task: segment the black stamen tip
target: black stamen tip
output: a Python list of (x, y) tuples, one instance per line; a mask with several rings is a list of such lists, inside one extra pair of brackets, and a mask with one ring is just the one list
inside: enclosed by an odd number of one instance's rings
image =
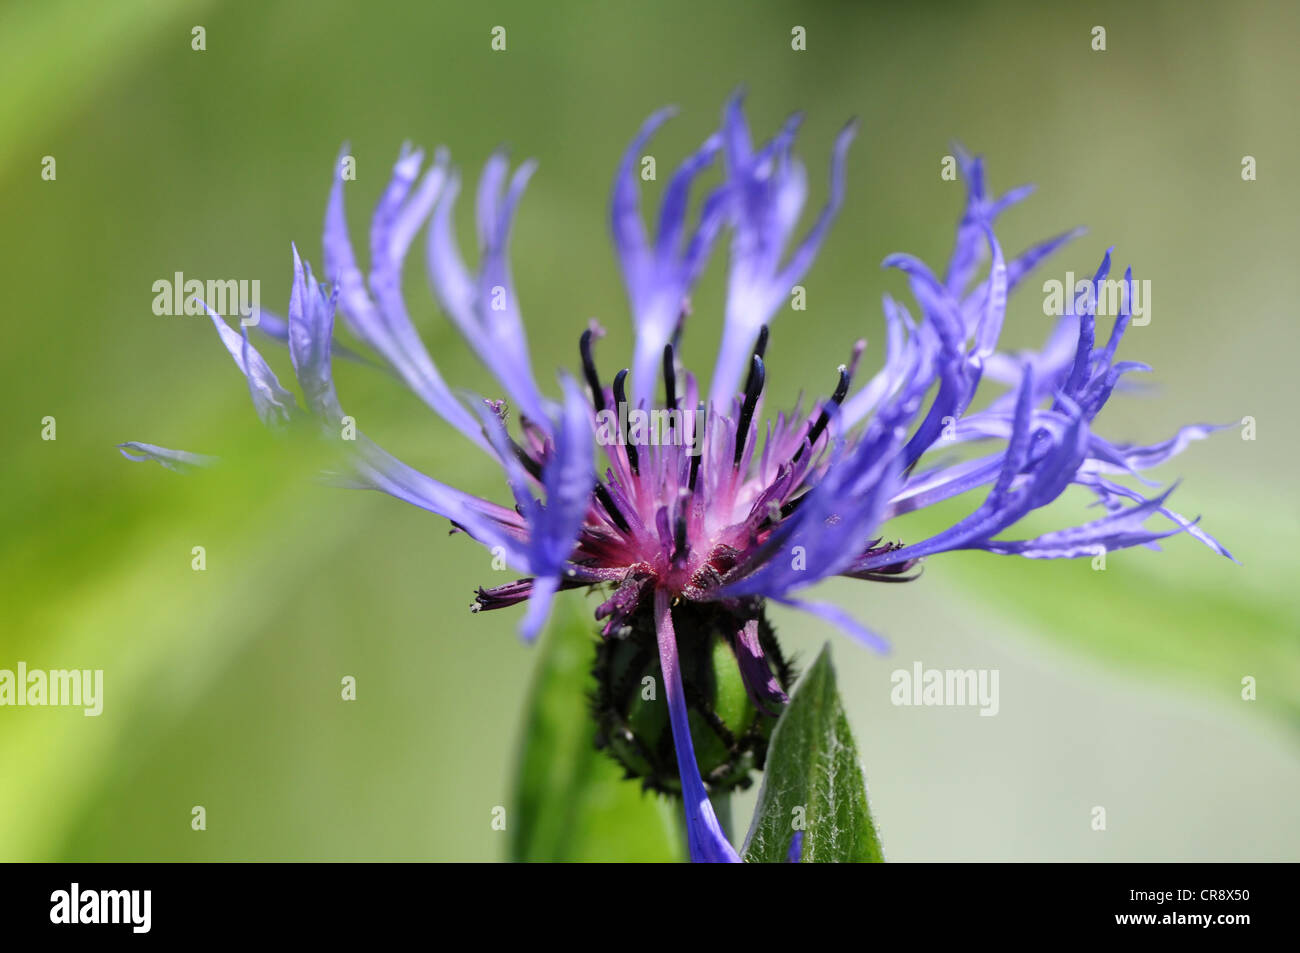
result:
[(756, 352), (752, 358), (750, 371), (746, 384), (745, 393), (738, 424), (733, 465), (738, 466), (742, 457), (756, 405), (763, 388), (765, 380), (765, 366), (761, 356)]
[(694, 494), (697, 484), (700, 466), (705, 449), (708, 421), (705, 404), (701, 401), (698, 405), (697, 414), (697, 430), (695, 436), (695, 444), (690, 455), (690, 463), (688, 483), (689, 494)]
[(619, 529), (626, 533), (630, 531), (630, 527), (625, 518), (617, 506), (607, 488), (604, 484), (597, 482), (595, 486), (595, 492), (598, 499), (606, 511)]
[(585, 379), (592, 394), (593, 404), (597, 412), (603, 411), (605, 407), (605, 401), (603, 389), (595, 365), (592, 352), (593, 330), (588, 328), (580, 337), (580, 351)]
[[(763, 325), (760, 330), (759, 336), (753, 352), (753, 358), (760, 359), (764, 358), (769, 336), (768, 325)], [(745, 385), (745, 392), (748, 393), (754, 385), (754, 376), (755, 372), (752, 364)]]
[(844, 365), (840, 365), (838, 369), (839, 377), (839, 381), (835, 390), (830, 400), (837, 406), (841, 404), (847, 395), (850, 383), (850, 374), (848, 368)]
[(825, 431), (829, 423), (831, 414), (831, 408), (840, 406), (847, 395), (850, 383), (850, 372), (844, 364), (838, 368), (839, 379), (835, 390), (827, 403), (823, 408), (817, 420), (809, 430), (806, 437), (806, 443), (802, 444), (793, 459), (797, 462), (801, 457), (805, 448), (814, 446)]
[(613, 390), (616, 403), (620, 409), (619, 413), (621, 441), (624, 445), (630, 468), (634, 474), (639, 474), (639, 455), (636, 446), (628, 440), (628, 436), (625, 424), (627, 415), (621, 410), (627, 405), (625, 385), (629, 370), (625, 367), (616, 375), (613, 385)]
[(677, 409), (676, 381), (673, 343), (665, 344), (663, 355), (663, 373), (665, 384), (665, 391), (666, 405), (668, 409)]
[(510, 443), (513, 454), (529, 474), (536, 479), (541, 481), (543, 477), (543, 472), (542, 465), (532, 457), (515, 441), (511, 440)]

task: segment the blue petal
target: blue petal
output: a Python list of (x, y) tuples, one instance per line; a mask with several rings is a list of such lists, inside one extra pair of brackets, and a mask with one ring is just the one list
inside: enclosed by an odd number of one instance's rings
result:
[(1186, 531), (1188, 525), (1180, 523), (1173, 529), (1164, 531), (1147, 530), (1142, 524), (1149, 516), (1162, 510), (1164, 501), (1175, 487), (1171, 487), (1158, 496), (1083, 525), (1045, 534), (1030, 540), (986, 542), (978, 547), (992, 553), (1017, 555), (1038, 559), (1082, 557), (1142, 545)]
[(592, 488), (595, 481), (594, 450), (590, 410), (580, 387), (567, 375), (562, 380), (565, 400), (554, 426), (549, 456), (542, 468), (541, 483), (545, 493), (545, 503), (532, 496), (533, 481), (511, 451), (503, 420), (486, 409), (481, 411), (484, 426), (506, 468), (509, 483), (527, 527), (527, 539), (518, 555), (523, 560), (513, 566), (536, 577), (530, 599), (530, 608), (521, 625), (520, 636), (531, 641), (540, 631), (546, 619), (546, 607), (570, 565), (569, 561), (590, 508)]
[(323, 239), (325, 274), (336, 286), (344, 319), (356, 336), (380, 354), (421, 400), (471, 441), (487, 450), (488, 446), (472, 416), (450, 391), (414, 328), (401, 294), (401, 272), (409, 245), (439, 195), (445, 175), (445, 155), (428, 173), (413, 199), (407, 200), (423, 154), (404, 151), (394, 167), (393, 175), (373, 216), (371, 230), (371, 279), (369, 288), (358, 267), (349, 236), (343, 197), (342, 160), (346, 146), (335, 165), (334, 180), (327, 209)]
[(550, 406), (540, 393), (531, 368), (528, 347), (509, 263), (508, 246), (516, 208), (537, 164), (524, 162), (512, 177), (503, 199), (499, 192), (505, 180), (505, 157), (499, 154), (490, 159), (484, 172), (477, 202), (479, 235), (484, 247), (477, 274), (471, 276), (462, 259), (454, 233), (452, 218), (459, 189), (459, 178), (453, 175), (437, 204), (429, 231), (427, 251), (430, 282), (440, 305), (481, 360), (523, 414), (540, 427), (549, 426)]
[(840, 628), (845, 634), (869, 648), (882, 654), (889, 653), (889, 644), (886, 639), (864, 626), (839, 606), (829, 603), (805, 601), (788, 597), (777, 597), (775, 601), (816, 616)]
[(696, 863), (739, 863), (739, 857), (725, 835), (710, 802), (700, 774), (694, 751), (680, 670), (678, 649), (671, 617), (670, 594), (664, 590), (656, 589), (654, 599), (657, 639), (674, 743), (680, 774), (690, 857)]
[(293, 249), (294, 275), (289, 308), (289, 348), (296, 375), (308, 405), (317, 416), (325, 418), (331, 425), (337, 425), (342, 417), (332, 378), (331, 363), (331, 346), (337, 289), (330, 298), (325, 298), (319, 286), (312, 277), (309, 266), (305, 270), (295, 245)]
[(218, 462), (218, 457), (165, 448), (155, 445), (137, 442), (126, 442), (117, 446), (124, 457), (137, 462), (155, 461), (167, 469), (177, 472), (185, 472), (191, 469), (211, 466)]
[(686, 220), (690, 193), (696, 179), (711, 163), (723, 144), (720, 136), (710, 136), (701, 147), (682, 162), (665, 188), (658, 219), (658, 232), (653, 244), (648, 241), (640, 212), (637, 164), (650, 137), (675, 111), (663, 109), (649, 118), (624, 154), (615, 177), (610, 208), (611, 228), (631, 307), (636, 338), (631, 378), (633, 407), (650, 402), (655, 390), (664, 347), (672, 339), (687, 299), (706, 262), (727, 209), (725, 187), (712, 192), (703, 203), (696, 226), (688, 232)]
[(564, 401), (560, 418), (556, 423), (553, 454), (543, 468), (542, 479), (546, 495), (545, 506), (539, 508), (529, 526), (529, 544), (531, 571), (538, 578), (521, 631), (523, 638), (531, 640), (539, 632), (545, 619), (545, 605), (566, 569), (591, 505), (592, 487), (596, 479), (592, 429), (587, 402), (576, 382), (566, 375), (562, 380)]
[(298, 410), (297, 403), (292, 393), (283, 388), (272, 370), (256, 349), (248, 341), (246, 327), (242, 335), (234, 330), (218, 315), (204, 305), (204, 309), (212, 320), (221, 340), (247, 380), (252, 400), (259, 417), (265, 425), (272, 427), (286, 425)]
[[(289, 325), (287, 319), (261, 308), (258, 322), (255, 326), (258, 332), (281, 344), (287, 344), (289, 339)], [(335, 356), (386, 371), (387, 368), (347, 347), (337, 341), (333, 341), (331, 347)]]
[(714, 407), (729, 407), (748, 368), (750, 353), (761, 326), (770, 321), (792, 288), (805, 275), (843, 202), (848, 148), (856, 132), (856, 123), (849, 123), (836, 138), (832, 159), (830, 194), (826, 205), (783, 267), (780, 260), (803, 203), (805, 188), (802, 168), (789, 154), (800, 117), (792, 117), (771, 141), (753, 153), (739, 95), (730, 101), (725, 112), (724, 137), (734, 227), (723, 334), (710, 391), (710, 401)]

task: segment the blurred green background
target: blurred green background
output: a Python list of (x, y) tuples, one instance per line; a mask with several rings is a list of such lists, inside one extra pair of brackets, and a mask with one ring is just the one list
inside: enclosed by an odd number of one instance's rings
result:
[[(846, 206), (806, 284), (810, 310), (774, 323), (770, 409), (827, 389), (854, 336), (872, 338), (865, 366), (877, 366), (881, 292), (905, 289), (877, 263), (896, 249), (946, 261), (962, 190), (938, 175), (952, 139), (986, 155), (996, 190), (1034, 180), (1039, 194), (1003, 219), (999, 236), (1010, 251), (1076, 223), (1091, 229), (1038, 279), (1091, 270), (1107, 245), (1152, 284), (1152, 323), (1129, 333), (1122, 356), (1156, 365), (1156, 390), (1115, 399), (1101, 420), (1106, 436), (1157, 440), (1185, 421), (1257, 418), (1257, 441), (1231, 430), (1192, 448), (1159, 475), (1186, 478), (1173, 501), (1233, 549), (1238, 567), (1189, 540), (1110, 555), (1107, 571), (973, 554), (939, 557), (908, 587), (830, 582), (819, 591), (892, 638), (892, 656), (877, 657), (802, 617), (776, 611), (777, 629), (805, 661), (830, 637), (887, 853), (893, 859), (1300, 859), (1300, 616), (1296, 580), (1296, 343), (1300, 16), (1290, 4), (690, 3), (168, 2), (43, 0), (0, 5), (0, 265), (8, 298), (0, 391), (6, 411), (0, 514), (0, 667), (103, 668), (104, 715), (70, 709), (0, 708), (0, 859), (501, 859), (506, 847), (490, 811), (510, 802), (512, 765), (536, 651), (518, 643), (512, 612), (470, 616), (473, 587), (502, 581), (485, 553), (432, 517), (382, 496), (320, 488), (304, 478), (313, 461), (260, 430), (239, 376), (204, 319), (154, 316), (152, 282), (173, 274), (261, 279), (264, 307), (284, 311), (292, 240), (315, 263), (332, 160), (345, 139), (359, 160), (348, 208), (360, 255), (372, 206), (403, 141), (448, 147), (469, 178), (497, 144), (540, 160), (514, 235), (515, 271), (540, 379), (575, 361), (577, 335), (593, 314), (609, 328), (602, 365), (631, 350), (626, 308), (605, 225), (608, 182), (621, 151), (645, 115), (666, 102), (683, 110), (651, 146), (663, 173), (715, 126), (725, 96), (743, 82), (756, 134), (768, 135), (791, 109), (807, 110), (800, 146), (820, 205), (832, 134), (851, 114), (861, 118)], [(494, 468), (384, 375), (346, 365), (337, 370), (344, 406), (379, 443), (446, 481), (502, 500)], [(1001, 713), (892, 707), (889, 672), (919, 659), (928, 667), (1000, 669)], [(419, 243), (407, 270), (408, 305), (451, 383), (485, 391), (488, 381), (429, 297)], [(224, 467), (188, 477), (121, 460), (113, 445), (128, 439), (226, 456)], [(684, 358), (707, 374), (720, 325), (720, 254), (696, 302)], [(1031, 346), (1047, 332), (1036, 282), (1012, 300), (1006, 340)], [(1029, 530), (1054, 529), (1081, 511), (1077, 500), (1035, 519)], [(507, 27), (507, 52), (489, 50), (494, 25)], [(356, 676), (358, 700), (340, 701), (342, 676)], [(790, 50), (792, 26), (807, 28), (807, 52)], [(1257, 157), (1258, 181), (1241, 180), (1242, 156)], [(191, 831), (191, 806), (207, 808), (207, 831)], [(1090, 830), (1092, 806), (1107, 808), (1108, 830)], [(1092, 26), (1107, 28), (1107, 51), (1090, 49)], [(191, 571), (192, 546), (206, 547), (207, 571)], [(1239, 697), (1245, 675), (1258, 679), (1257, 701)], [(57, 418), (57, 441), (40, 439), (44, 416)], [(44, 155), (56, 157), (57, 180), (40, 179)], [(191, 50), (192, 26), (206, 28), (206, 51)]]

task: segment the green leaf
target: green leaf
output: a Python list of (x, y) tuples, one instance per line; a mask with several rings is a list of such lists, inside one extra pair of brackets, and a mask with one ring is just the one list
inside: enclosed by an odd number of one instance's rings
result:
[(785, 862), (799, 819), (803, 820), (802, 862), (880, 862), (885, 859), (870, 815), (865, 778), (839, 697), (828, 645), (799, 683), (773, 734), (753, 825), (743, 856), (746, 862)]
[(515, 792), (515, 807), (508, 821), (511, 860), (536, 862), (619, 861), (670, 862), (684, 860), (675, 819), (676, 804), (642, 790), (638, 783), (624, 779), (621, 768), (594, 746), (595, 725), (588, 702), (596, 683), (591, 675), (595, 637), (590, 614), (579, 611), (582, 602), (557, 597), (554, 618), (544, 640), (531, 698), (525, 710), (526, 721)]

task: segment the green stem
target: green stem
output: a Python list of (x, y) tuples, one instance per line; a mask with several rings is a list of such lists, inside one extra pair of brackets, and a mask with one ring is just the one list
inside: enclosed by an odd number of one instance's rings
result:
[(730, 841), (734, 839), (731, 793), (727, 792), (712, 796), (711, 800), (721, 826)]

